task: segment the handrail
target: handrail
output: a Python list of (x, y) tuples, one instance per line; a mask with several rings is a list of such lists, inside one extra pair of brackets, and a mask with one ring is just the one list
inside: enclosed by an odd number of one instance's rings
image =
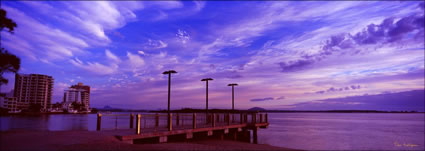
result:
[[(132, 113), (126, 114), (107, 114), (97, 113), (97, 123), (96, 130), (99, 131), (101, 130), (102, 116), (115, 117), (115, 126), (116, 130), (118, 126), (118, 119), (122, 120), (123, 119), (129, 119), (129, 127), (131, 130), (135, 124), (136, 126), (136, 133), (139, 134), (141, 133), (142, 129), (146, 129), (153, 128), (156, 132), (156, 129), (161, 128), (166, 128), (170, 131), (172, 131), (174, 127), (178, 129), (185, 129), (190, 127), (191, 129), (206, 127), (213, 127), (225, 125), (244, 124), (268, 123), (268, 117), (267, 113), (213, 113), (205, 114), (201, 113), (200, 115), (197, 113), (164, 113), (142, 114), (140, 113), (136, 114)], [(117, 118), (120, 116), (127, 116), (130, 118)], [(164, 124), (165, 119), (167, 121), (165, 125)], [(134, 123), (134, 119), (136, 119), (136, 123)], [(193, 122), (186, 122), (191, 121)]]

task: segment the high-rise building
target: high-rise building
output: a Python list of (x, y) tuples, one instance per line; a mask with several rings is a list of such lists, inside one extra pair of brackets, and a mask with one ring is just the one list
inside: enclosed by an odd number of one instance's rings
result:
[(47, 111), (51, 104), (53, 87), (54, 79), (50, 76), (38, 74), (15, 74), (15, 82), (14, 95), (16, 99), (17, 104), (17, 108), (24, 110), (29, 109), (31, 105), (40, 107), (40, 111)]
[(84, 109), (88, 111), (90, 107), (90, 86), (84, 85), (82, 84), (84, 83), (78, 83), (77, 85), (73, 85), (67, 90), (65, 90), (64, 94), (63, 103), (68, 105), (74, 102), (78, 103), (82, 105)]

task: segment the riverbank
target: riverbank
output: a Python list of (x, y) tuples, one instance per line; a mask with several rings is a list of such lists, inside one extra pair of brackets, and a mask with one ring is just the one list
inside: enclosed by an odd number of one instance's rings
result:
[(172, 143), (150, 144), (128, 144), (120, 141), (114, 136), (100, 132), (94, 131), (34, 131), (21, 130), (17, 131), (0, 131), (0, 150), (4, 151), (11, 150), (86, 150), (286, 150), (292, 150), (292, 149), (277, 147), (264, 144), (253, 144), (235, 141), (221, 140), (209, 140), (195, 141)]

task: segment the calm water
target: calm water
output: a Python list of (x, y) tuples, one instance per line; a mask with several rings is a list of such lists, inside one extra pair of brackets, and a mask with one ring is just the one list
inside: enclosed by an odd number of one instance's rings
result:
[[(359, 113), (270, 113), (269, 118), (270, 126), (266, 129), (260, 129), (258, 134), (260, 143), (284, 147), (309, 150), (424, 150), (424, 123), (425, 117), (423, 113), (413, 114), (401, 114)], [(55, 115), (31, 116), (16, 116), (0, 117), (0, 131), (19, 129), (49, 130), (51, 131), (70, 130), (95, 130), (96, 124), (96, 114), (57, 114)], [(128, 118), (124, 118), (120, 119), (116, 119), (118, 124), (117, 128), (124, 128), (128, 127)], [(115, 128), (115, 119), (102, 121), (102, 127)]]

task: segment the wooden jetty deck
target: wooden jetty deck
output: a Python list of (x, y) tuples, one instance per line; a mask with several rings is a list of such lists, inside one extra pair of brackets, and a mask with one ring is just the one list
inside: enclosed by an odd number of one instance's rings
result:
[[(130, 143), (161, 143), (171, 141), (182, 141), (190, 139), (195, 139), (213, 137), (222, 139), (227, 138), (248, 142), (251, 142), (251, 131), (253, 137), (252, 142), (257, 144), (257, 132), (259, 128), (265, 128), (269, 125), (268, 120), (268, 115), (260, 113), (215, 113), (211, 114), (193, 113), (184, 113), (140, 114), (102, 114), (98, 113), (97, 130), (113, 135), (122, 141)], [(115, 122), (115, 128), (102, 128), (102, 121), (107, 122), (108, 119), (110, 124)], [(124, 128), (122, 124), (125, 120), (129, 123)], [(119, 122), (122, 126), (118, 126)]]

